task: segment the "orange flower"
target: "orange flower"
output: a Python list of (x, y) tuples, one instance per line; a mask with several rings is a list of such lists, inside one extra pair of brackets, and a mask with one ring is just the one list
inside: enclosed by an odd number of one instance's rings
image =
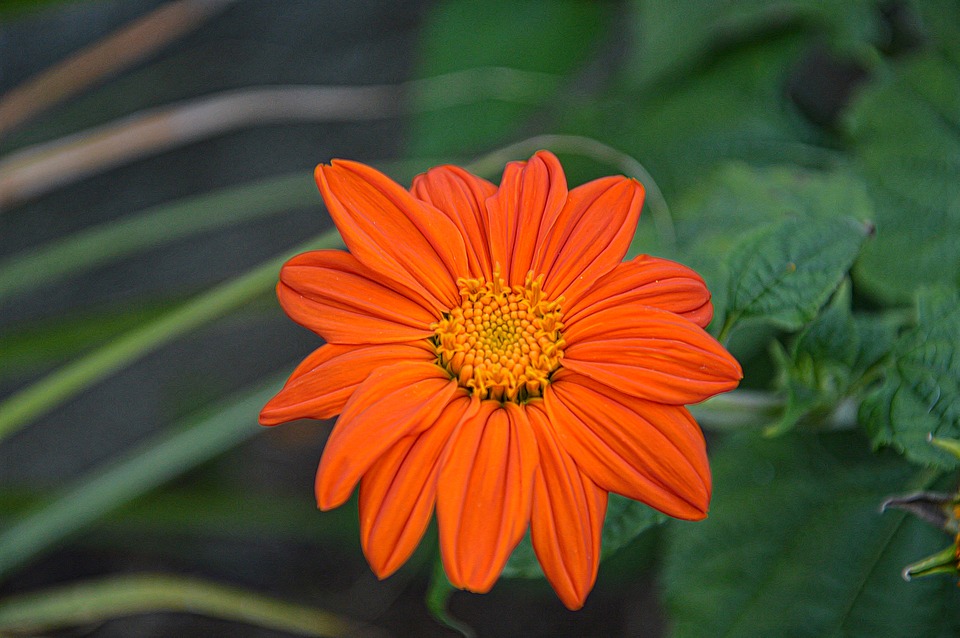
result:
[(701, 278), (683, 265), (645, 255), (621, 264), (635, 231), (644, 193), (638, 181), (621, 177), (602, 178), (569, 191), (557, 157), (543, 150), (526, 162), (508, 163), (499, 187), (460, 168), (443, 165), (415, 178), (410, 192), (369, 166), (344, 160), (317, 167), (315, 175), (327, 207), (350, 252), (327, 250), (305, 253), (290, 260), (281, 270), (278, 297), (287, 315), (328, 342), (308, 357), (259, 416), (265, 426), (301, 418), (325, 419), (340, 414), (323, 453), (315, 483), (319, 507), (325, 511), (346, 502), (358, 482), (362, 548), (374, 572), (383, 579), (401, 566), (416, 548), (436, 508), (443, 565), (452, 584), (478, 593), (490, 590), (529, 524), (533, 546), (547, 578), (569, 609), (580, 608), (595, 581), (608, 491), (637, 499), (673, 517), (692, 520), (705, 518), (712, 490), (703, 434), (684, 406), (734, 388), (743, 374), (736, 360), (702, 328), (712, 319), (710, 296)]

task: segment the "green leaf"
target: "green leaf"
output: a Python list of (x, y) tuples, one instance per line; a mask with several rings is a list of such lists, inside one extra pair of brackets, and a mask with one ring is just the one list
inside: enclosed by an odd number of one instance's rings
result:
[[(423, 78), (476, 67), (503, 67), (530, 72), (516, 80), (509, 76), (502, 79), (512, 85), (499, 93), (512, 93), (522, 97), (527, 104), (491, 99), (424, 113), (413, 119), (410, 136), (412, 154), (429, 156), (473, 152), (503, 141), (505, 137), (518, 131), (520, 122), (534, 113), (538, 106), (552, 105), (565, 97), (560, 91), (562, 77), (584, 62), (591, 49), (590, 44), (601, 34), (607, 9), (600, 3), (577, 0), (535, 0), (519, 3), (512, 0), (456, 0), (439, 3), (428, 13), (421, 44), (420, 64), (416, 74)], [(474, 95), (485, 96), (492, 90), (488, 83), (469, 88)], [(421, 101), (430, 97), (414, 95), (414, 100)]]
[(859, 343), (850, 309), (850, 299), (849, 286), (841, 286), (830, 305), (797, 336), (789, 353), (776, 346), (773, 352), (782, 371), (783, 377), (779, 384), (786, 393), (786, 403), (784, 413), (778, 422), (766, 429), (767, 435), (780, 434), (790, 429), (814, 411), (826, 411), (834, 407), (845, 394), (851, 382), (851, 367)]
[(910, 25), (919, 28), (924, 36), (929, 38), (927, 45), (940, 51), (955, 65), (960, 66), (960, 5), (953, 0), (912, 0), (911, 4), (918, 17), (919, 25)]
[(700, 523), (670, 525), (663, 582), (674, 635), (687, 637), (822, 636), (953, 636), (960, 627), (960, 603), (954, 582), (942, 578), (906, 583), (900, 575), (904, 566), (944, 544), (948, 536), (901, 512), (879, 513), (879, 505), (891, 491), (929, 488), (930, 478), (913, 479), (915, 470), (894, 455), (871, 455), (864, 439), (852, 433), (833, 433), (814, 436), (794, 434), (774, 439), (745, 435), (730, 437), (711, 455), (715, 490), (709, 518)]
[(873, 296), (887, 302), (908, 301), (920, 285), (957, 285), (960, 281), (960, 198), (960, 92), (960, 68), (930, 53), (906, 62), (890, 77), (884, 77), (862, 91), (848, 118), (848, 128), (855, 145), (854, 149), (876, 207), (877, 239), (866, 248), (855, 272), (857, 283)]
[(673, 209), (678, 241), (700, 266), (710, 271), (715, 270), (715, 264), (732, 251), (743, 235), (772, 222), (799, 216), (826, 219), (850, 217), (867, 222), (873, 215), (873, 208), (860, 179), (845, 171), (818, 171), (787, 165), (758, 168), (739, 162), (726, 162), (713, 171), (709, 178), (687, 190)]
[(759, 319), (789, 330), (797, 330), (814, 318), (846, 275), (870, 231), (869, 226), (850, 218), (829, 219), (793, 218), (763, 228), (749, 236), (732, 249), (726, 262), (729, 275), (727, 291), (727, 315), (721, 335), (726, 335), (740, 320)]
[(890, 364), (884, 383), (869, 396), (861, 407), (861, 418), (876, 445), (890, 445), (913, 461), (949, 468), (958, 467), (960, 459), (928, 443), (929, 436), (952, 439), (960, 438), (960, 295), (956, 292), (926, 291), (919, 294), (917, 325), (900, 336), (894, 346)]
[(608, 558), (631, 542), (643, 532), (668, 520), (667, 516), (637, 501), (615, 494), (610, 494), (607, 513), (604, 523), (601, 552), (601, 560)]
[(633, 156), (648, 169), (670, 201), (676, 195), (706, 179), (720, 161), (736, 159), (764, 165), (795, 163), (813, 167), (830, 165), (838, 155), (819, 147), (821, 134), (807, 122), (792, 104), (783, 88), (789, 77), (789, 71), (801, 58), (808, 42), (800, 34), (789, 32), (712, 54), (710, 63), (690, 74), (678, 75), (648, 90), (639, 90), (630, 86), (617, 86), (618, 93), (577, 106), (577, 112), (564, 113), (569, 129), (604, 141)]
[[(610, 494), (602, 535), (601, 554), (601, 562), (630, 543), (647, 530), (667, 520), (665, 515), (637, 501), (615, 494)], [(515, 550), (501, 575), (505, 578), (543, 578), (543, 574), (533, 548), (528, 533)]]
[(635, 0), (630, 4), (635, 14), (634, 25), (636, 45), (631, 56), (630, 76), (638, 83), (649, 81), (692, 65), (732, 42), (757, 38), (759, 34), (780, 30), (789, 25), (810, 26), (829, 32), (839, 41), (867, 41), (880, 28), (874, 3), (862, 0), (840, 3), (826, 3), (819, 0), (782, 0), (778, 2), (759, 0), (718, 1), (712, 0)]
[(855, 316), (851, 313), (850, 287), (843, 284), (828, 307), (798, 334), (789, 352), (775, 346), (774, 354), (782, 371), (782, 377), (779, 383), (787, 398), (784, 412), (775, 424), (766, 429), (766, 434), (779, 434), (791, 429), (801, 420), (813, 421), (823, 426), (848, 425), (838, 421), (856, 412), (859, 402), (858, 390), (864, 383), (865, 377), (880, 360), (888, 355), (896, 336), (896, 324), (888, 317), (871, 315)]

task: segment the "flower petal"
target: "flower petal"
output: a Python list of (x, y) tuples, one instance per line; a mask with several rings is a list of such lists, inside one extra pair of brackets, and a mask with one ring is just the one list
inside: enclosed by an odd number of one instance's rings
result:
[(638, 181), (622, 177), (607, 177), (582, 185), (570, 191), (567, 201), (557, 220), (538, 247), (533, 270), (546, 274), (544, 289), (550, 291), (551, 298), (555, 299), (563, 295), (567, 304), (575, 303), (596, 280), (616, 267), (624, 257), (632, 239), (639, 219), (645, 191)]
[(294, 371), (280, 392), (267, 403), (260, 414), (260, 424), (273, 425), (302, 418), (317, 419), (327, 419), (339, 414), (352, 394), (374, 369), (407, 361), (433, 361), (436, 357), (426, 346), (417, 343), (363, 346), (325, 344), (308, 356)]
[(548, 416), (535, 402), (527, 403), (527, 414), (537, 439), (539, 454), (539, 467), (534, 479), (534, 495), (531, 518), (531, 537), (534, 549), (546, 577), (565, 605), (573, 611), (582, 607), (596, 580), (600, 558), (601, 537), (607, 503), (607, 493), (582, 472), (573, 459), (558, 442)]
[(549, 386), (545, 395), (545, 404), (559, 440), (581, 469), (602, 488), (643, 502), (671, 516), (697, 521), (706, 515), (711, 493), (711, 482), (704, 440), (701, 431), (684, 407), (656, 403), (630, 397), (579, 375), (563, 373)]
[(470, 398), (463, 396), (448, 403), (436, 421), (420, 434), (405, 437), (396, 443), (374, 463), (361, 479), (359, 497), (361, 541), (365, 555), (373, 570), (380, 579), (385, 578), (397, 570), (412, 554), (428, 526), (435, 503), (441, 455), (450, 437), (470, 405)]
[(668, 260), (641, 254), (632, 260), (618, 265), (606, 275), (601, 278), (574, 304), (565, 304), (564, 323), (568, 327), (598, 311), (609, 307), (630, 305), (649, 306), (673, 312), (702, 327), (706, 327), (712, 318), (713, 310), (710, 293), (701, 277), (688, 267)]
[(549, 152), (539, 151), (527, 162), (511, 162), (506, 166), (497, 194), (486, 201), (489, 218), (488, 234), (493, 262), (501, 266), (501, 275), (509, 285), (521, 285), (533, 264), (534, 253), (558, 217), (566, 201), (568, 192), (565, 175), (557, 158)]
[(464, 418), (449, 443), (442, 461), (437, 499), (437, 513), (443, 562), (450, 581), (456, 587), (482, 593), (488, 591), (496, 581), (512, 551), (522, 538), (529, 522), (533, 487), (533, 478), (537, 465), (536, 440), (522, 408), (516, 404), (482, 400), (474, 413)]
[(458, 385), (433, 363), (408, 362), (376, 369), (358, 387), (347, 403), (326, 444), (316, 477), (316, 494), (319, 507), (326, 510), (339, 506), (347, 499), (360, 478), (379, 457), (405, 436), (416, 434), (431, 426), (458, 391)]
[(443, 311), (459, 303), (456, 279), (467, 272), (467, 260), (463, 240), (457, 228), (446, 215), (414, 197), (405, 189), (375, 169), (356, 162), (336, 160), (329, 166), (318, 165), (315, 176), (327, 207), (349, 250), (365, 266), (419, 294), (432, 303), (436, 310)]
[(347, 252), (334, 250), (324, 250), (304, 253), (289, 260), (281, 270), (277, 294), (284, 311), (295, 321), (315, 332), (331, 343), (363, 344), (397, 342), (408, 342), (428, 337), (434, 334), (429, 325), (439, 318), (439, 314), (413, 299), (377, 281), (378, 275), (364, 266)]
[(414, 196), (431, 204), (444, 213), (456, 224), (464, 238), (471, 277), (484, 277), (489, 282), (493, 271), (487, 234), (487, 213), (485, 200), (497, 192), (497, 187), (488, 181), (475, 176), (463, 169), (453, 166), (440, 166), (416, 177), (410, 189)]
[(663, 403), (680, 405), (699, 402), (711, 396), (735, 388), (742, 377), (740, 365), (717, 341), (697, 325), (671, 312), (643, 306), (628, 305), (604, 308), (564, 330), (565, 346), (562, 366), (596, 380), (632, 396)]

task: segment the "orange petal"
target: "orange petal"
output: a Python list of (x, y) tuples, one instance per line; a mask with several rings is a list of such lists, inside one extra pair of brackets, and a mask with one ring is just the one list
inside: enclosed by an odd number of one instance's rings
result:
[(673, 313), (648, 307), (629, 305), (602, 309), (577, 322), (563, 331), (567, 342), (562, 363), (563, 367), (580, 373), (633, 396), (663, 403), (680, 405), (699, 402), (711, 396), (735, 388), (742, 377), (740, 365), (717, 341), (697, 325)]
[(329, 211), (351, 253), (364, 265), (397, 283), (424, 296), (440, 312), (460, 303), (456, 280), (467, 273), (467, 260), (463, 240), (457, 228), (446, 215), (414, 197), (405, 189), (375, 169), (356, 162), (336, 160), (329, 166), (320, 165), (316, 168), (315, 177)]
[(405, 437), (396, 443), (371, 466), (361, 479), (359, 501), (361, 540), (365, 555), (373, 570), (379, 578), (385, 578), (397, 570), (411, 555), (420, 541), (429, 523), (435, 503), (441, 455), (451, 435), (470, 405), (470, 399), (464, 396), (455, 399), (448, 404), (435, 422), (420, 434)]
[(318, 419), (327, 419), (339, 414), (354, 391), (374, 369), (406, 361), (432, 361), (437, 357), (424, 345), (417, 343), (359, 346), (326, 344), (313, 352), (294, 371), (281, 391), (267, 403), (260, 414), (260, 424), (273, 425), (301, 418)]
[(435, 363), (409, 362), (380, 368), (372, 372), (356, 390), (347, 403), (326, 444), (316, 478), (316, 494), (319, 507), (324, 510), (332, 509), (346, 501), (361, 476), (383, 454), (405, 436), (416, 434), (431, 426), (458, 391), (458, 386)]
[(532, 402), (527, 405), (527, 413), (537, 439), (539, 454), (539, 467), (534, 480), (534, 495), (531, 519), (531, 537), (534, 549), (545, 575), (564, 604), (573, 611), (582, 607), (596, 580), (600, 558), (601, 537), (607, 502), (607, 492), (599, 487), (579, 469), (572, 457), (559, 445), (553, 428), (545, 412), (536, 405), (540, 402)]
[(634, 235), (643, 202), (644, 189), (638, 181), (622, 177), (607, 177), (582, 185), (570, 191), (566, 204), (555, 223), (538, 248), (534, 266), (535, 272), (546, 274), (544, 289), (549, 291), (551, 298), (565, 297), (566, 304), (573, 304), (601, 277), (616, 267), (624, 257)]
[(497, 194), (487, 200), (489, 219), (488, 236), (490, 240), (491, 254), (494, 263), (500, 265), (502, 277), (511, 285), (523, 284), (526, 274), (532, 268), (535, 249), (544, 239), (558, 217), (568, 195), (565, 175), (557, 158), (549, 152), (539, 151), (527, 162), (511, 162), (506, 167)]
[(443, 562), (450, 581), (454, 586), (480, 593), (489, 591), (500, 574), (512, 551), (522, 538), (529, 522), (533, 487), (533, 476), (537, 466), (536, 440), (522, 408), (516, 404), (482, 400), (474, 413), (464, 419), (451, 439), (442, 461), (437, 499), (437, 513)]
[(440, 166), (416, 177), (413, 182), (411, 190), (414, 196), (431, 204), (444, 213), (456, 224), (465, 241), (471, 277), (483, 277), (489, 281), (493, 271), (489, 250), (489, 242), (487, 236), (487, 214), (485, 200), (497, 192), (497, 187), (486, 180), (475, 176), (463, 169), (453, 166)]
[(711, 493), (710, 475), (702, 433), (685, 408), (645, 401), (625, 396), (612, 389), (577, 375), (565, 373), (549, 386), (545, 395), (546, 407), (560, 442), (582, 470), (602, 488), (643, 502), (671, 516), (697, 521), (706, 515)]
[(621, 263), (599, 280), (574, 304), (564, 304), (564, 323), (568, 327), (598, 311), (615, 306), (626, 306), (631, 304), (654, 307), (678, 314), (701, 327), (706, 327), (712, 318), (713, 310), (710, 293), (701, 277), (690, 268), (668, 260), (642, 254), (631, 261)]
[(408, 342), (428, 337), (434, 334), (429, 325), (439, 319), (439, 313), (379, 282), (380, 277), (344, 251), (324, 250), (304, 253), (289, 260), (281, 270), (277, 294), (284, 311), (295, 321), (322, 336), (326, 341), (334, 343), (363, 344), (398, 342)]

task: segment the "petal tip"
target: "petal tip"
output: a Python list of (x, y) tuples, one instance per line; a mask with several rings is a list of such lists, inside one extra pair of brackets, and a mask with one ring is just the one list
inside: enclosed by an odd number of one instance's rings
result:
[(323, 459), (321, 459), (321, 467), (318, 471), (315, 483), (315, 495), (318, 509), (325, 512), (334, 509), (338, 507), (348, 500), (353, 490), (353, 485), (346, 485), (348, 489), (344, 489), (345, 483), (328, 478), (332, 473), (323, 469)]
[(283, 422), (283, 420), (277, 418), (267, 406), (259, 413), (258, 421), (261, 426), (271, 427), (279, 424)]
[(258, 418), (259, 424), (263, 426), (273, 426), (295, 420), (302, 417), (284, 414), (282, 409), (278, 404), (283, 392), (281, 391), (266, 403), (259, 413)]

